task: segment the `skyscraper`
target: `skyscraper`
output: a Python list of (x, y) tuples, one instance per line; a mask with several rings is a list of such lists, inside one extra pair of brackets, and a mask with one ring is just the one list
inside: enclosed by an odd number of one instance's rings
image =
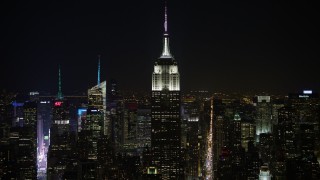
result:
[(102, 130), (104, 134), (104, 135), (108, 135), (108, 127), (109, 127), (107, 118), (106, 113), (106, 97), (107, 85), (106, 81), (100, 82), (100, 54), (98, 57), (98, 66), (97, 81), (97, 85), (89, 89), (88, 90), (88, 108), (97, 108), (100, 112), (102, 115)]
[[(81, 132), (79, 132), (79, 137), (78, 144), (81, 144), (78, 149), (81, 160), (79, 164), (78, 173), (78, 178), (83, 179), (101, 179), (103, 166), (101, 162), (103, 158), (100, 152), (103, 148), (106, 142), (107, 144), (105, 135), (107, 135), (107, 129), (106, 118), (107, 120), (106, 111), (106, 81), (100, 82), (100, 54), (98, 57), (97, 85), (89, 89), (88, 90), (88, 107), (85, 111), (85, 118), (80, 117), (81, 125)], [(79, 115), (83, 114), (80, 111)]]
[(154, 65), (154, 71), (152, 75), (152, 91), (151, 124), (151, 144), (153, 151), (153, 162), (158, 169), (159, 174), (161, 174), (162, 179), (179, 179), (182, 173), (181, 162), (181, 153), (180, 149), (181, 143), (181, 132), (180, 103), (181, 99), (180, 94), (180, 80), (177, 62), (171, 54), (169, 47), (169, 36), (167, 26), (167, 9), (165, 6), (165, 15), (163, 41), (163, 50), (161, 56), (156, 61)]
[(257, 99), (257, 103), (256, 108), (257, 112), (256, 123), (256, 140), (258, 143), (259, 139), (259, 135), (262, 133), (271, 133), (272, 125), (272, 110), (271, 97), (269, 96), (258, 96)]
[(18, 157), (17, 158), (18, 165), (18, 169), (20, 176), (21, 179), (32, 179), (36, 178), (37, 172), (37, 104), (34, 102), (27, 102), (25, 103), (24, 104), (24, 124), (22, 128), (20, 128), (19, 135)]
[(53, 102), (52, 113), (52, 123), (50, 129), (50, 134), (49, 132), (50, 140), (48, 153), (47, 174), (47, 179), (59, 179), (63, 177), (64, 173), (66, 173), (68, 169), (67, 168), (70, 164), (74, 163), (73, 162), (71, 157), (75, 155), (72, 148), (72, 142), (74, 142), (74, 137), (70, 133), (70, 106), (67, 100), (63, 98), (61, 87), (61, 77), (60, 66), (59, 69), (59, 87), (57, 97)]

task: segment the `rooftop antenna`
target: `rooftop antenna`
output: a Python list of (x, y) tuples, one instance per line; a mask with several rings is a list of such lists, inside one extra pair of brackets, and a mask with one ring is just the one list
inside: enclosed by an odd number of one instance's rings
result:
[(164, 27), (165, 33), (166, 35), (168, 31), (167, 30), (168, 26), (167, 28), (167, 1), (165, 1), (165, 16)]
[(163, 50), (162, 53), (161, 58), (172, 58), (172, 56), (170, 52), (169, 43), (168, 25), (167, 10), (167, 3), (165, 0), (165, 9), (164, 30), (163, 46)]
[(97, 84), (99, 87), (100, 81), (100, 59), (101, 55), (98, 55), (98, 70), (97, 74), (98, 72), (97, 77)]
[(59, 100), (63, 99), (61, 87), (61, 69), (59, 64), (59, 72), (57, 73), (59, 73), (58, 77), (59, 75), (58, 84), (58, 93), (57, 97)]

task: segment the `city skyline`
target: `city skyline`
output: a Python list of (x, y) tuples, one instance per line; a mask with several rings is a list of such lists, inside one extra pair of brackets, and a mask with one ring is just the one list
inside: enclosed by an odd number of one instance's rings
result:
[[(110, 3), (52, 2), (47, 3), (13, 2), (5, 14), (14, 15), (9, 27), (3, 30), (16, 35), (10, 40), (11, 35), (5, 36), (3, 57), (9, 57), (10, 51), (14, 52), (11, 60), (3, 62), (0, 84), (9, 91), (0, 90), (0, 179), (70, 179), (179, 179), (210, 180), (249, 179), (269, 180), (274, 179), (320, 179), (320, 112), (320, 98), (318, 92), (315, 61), (297, 63), (294, 59), (315, 57), (314, 53), (303, 56), (308, 52), (315, 52), (315, 46), (304, 42), (312, 42), (303, 33), (292, 38), (294, 32), (302, 32), (303, 28), (287, 31), (294, 23), (301, 22), (311, 33), (308, 24), (299, 14), (306, 13), (308, 18), (313, 12), (301, 11), (294, 13), (297, 4), (275, 4), (267, 2), (220, 2), (210, 4), (159, 0), (159, 4), (147, 2)], [(158, 41), (155, 32), (161, 34), (162, 41)], [(105, 19), (111, 20), (106, 24), (98, 24)], [(160, 53), (155, 53), (160, 43)], [(300, 9), (306, 6), (299, 3)], [(88, 60), (94, 54), (95, 59)], [(40, 60), (48, 56), (49, 60)], [(152, 16), (154, 12), (161, 15)]]
[[(151, 86), (149, 75), (152, 71), (152, 64), (161, 54), (163, 1), (150, 1), (135, 2), (127, 1), (119, 3), (115, 2), (76, 3), (64, 2), (39, 3), (35, 2), (11, 2), (0, 7), (4, 8), (1, 18), (4, 25), (1, 32), (5, 38), (1, 42), (1, 88), (13, 91), (47, 91), (53, 93), (57, 92), (58, 66), (61, 65), (62, 81), (62, 93), (70, 94), (76, 91), (84, 92), (96, 83), (98, 55), (101, 55), (101, 80), (116, 79), (121, 89), (144, 90), (148, 92)], [(317, 40), (313, 36), (316, 32), (315, 24), (311, 23), (315, 18), (312, 4), (299, 4), (294, 2), (290, 4), (275, 4), (271, 2), (215, 2), (211, 5), (209, 2), (169, 1), (169, 19), (168, 30), (171, 36), (171, 48), (173, 55), (178, 61), (182, 77), (181, 82), (181, 91), (203, 89), (211, 91), (226, 92), (259, 92), (263, 91), (279, 93), (296, 92), (306, 89), (319, 90), (318, 85), (316, 59), (316, 47), (312, 44)]]

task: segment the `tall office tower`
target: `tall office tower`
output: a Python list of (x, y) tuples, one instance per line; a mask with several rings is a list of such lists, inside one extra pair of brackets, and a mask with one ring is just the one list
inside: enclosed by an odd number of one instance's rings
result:
[(35, 91), (36, 92), (30, 92), (29, 95), (30, 101), (38, 101), (39, 99), (39, 92)]
[(102, 135), (103, 129), (103, 114), (96, 108), (88, 108), (86, 111), (86, 116), (85, 121), (82, 121), (82, 129), (79, 134), (78, 143), (79, 158), (78, 179), (99, 179), (98, 172), (97, 168), (98, 168), (99, 151), (100, 147), (100, 140)]
[(42, 121), (43, 125), (43, 136), (45, 147), (48, 148), (49, 146), (49, 131), (51, 126), (52, 120), (52, 118), (53, 102), (51, 97), (43, 96), (42, 96), (38, 102), (38, 118)]
[(110, 121), (110, 128), (109, 130), (110, 134), (110, 138), (113, 144), (116, 151), (120, 150), (120, 148), (122, 145), (124, 141), (123, 133), (124, 127), (124, 109), (125, 109), (124, 105), (124, 101), (118, 90), (118, 85), (116, 81), (117, 80), (111, 79), (110, 82), (110, 86), (108, 86), (108, 117)]
[(167, 8), (165, 8), (165, 16), (163, 42), (163, 50), (161, 55), (155, 63), (154, 67), (154, 71), (152, 75), (152, 93), (151, 123), (152, 132), (151, 137), (151, 143), (153, 150), (153, 156), (155, 165), (158, 167), (158, 172), (162, 175), (162, 179), (176, 179), (180, 178), (182, 171), (180, 159), (181, 155), (180, 151), (181, 147), (181, 132), (180, 105), (181, 101), (180, 92), (180, 80), (177, 62), (170, 53), (169, 46), (169, 36), (167, 28)]
[(190, 117), (188, 118), (187, 129), (187, 145), (186, 150), (187, 154), (186, 161), (186, 175), (187, 179), (197, 179), (202, 176), (201, 175), (201, 170), (200, 170), (203, 164), (201, 164), (200, 159), (200, 145), (203, 143), (199, 140), (201, 140), (199, 131), (199, 112), (198, 107), (194, 105), (194, 106), (190, 108)]
[(277, 98), (279, 99), (273, 99), (272, 102), (272, 127), (273, 127), (278, 124), (278, 110), (283, 107), (284, 107), (284, 99)]
[(256, 125), (256, 142), (259, 142), (259, 135), (262, 133), (271, 133), (272, 127), (272, 105), (270, 101), (271, 100), (270, 96), (258, 96), (257, 99), (256, 112), (257, 110)]
[(12, 113), (13, 118), (12, 123), (12, 127), (22, 127), (24, 122), (24, 106), (23, 108), (24, 103), (20, 103), (16, 101), (14, 101), (13, 103), (12, 101), (13, 115)]
[[(28, 157), (33, 149), (32, 146), (32, 142), (30, 141), (26, 143), (26, 147), (22, 146), (20, 149), (20, 145), (24, 145), (23, 135), (20, 131), (23, 124), (21, 122), (21, 127), (11, 127), (15, 124), (12, 124), (18, 117), (22, 120), (24, 116), (23, 109), (23, 103), (16, 103), (14, 94), (3, 92), (0, 91), (0, 179), (23, 179), (27, 172), (23, 172), (19, 173), (18, 159), (22, 159), (19, 154), (19, 149), (27, 150), (29, 151), (25, 153)], [(31, 159), (25, 157), (29, 162), (32, 161), (32, 156)], [(17, 105), (19, 109), (15, 109)], [(19, 113), (14, 111), (18, 110)]]
[(241, 145), (241, 118), (239, 114), (237, 113), (236, 113), (231, 123), (230, 124), (231, 127), (230, 130), (231, 131), (230, 136), (231, 140), (230, 141), (231, 145), (230, 149), (232, 153), (231, 154), (231, 162), (233, 170), (233, 175), (232, 173), (233, 179), (246, 176), (245, 175), (245, 170), (244, 172), (245, 164), (245, 150)]
[(196, 98), (188, 94), (183, 96), (182, 95), (181, 104), (181, 145), (182, 151), (187, 148), (187, 143), (188, 125), (188, 119), (190, 118), (191, 108), (194, 103), (195, 99)]
[(297, 132), (296, 134), (298, 142), (297, 141), (299, 153), (303, 159), (304, 158), (311, 159), (313, 156), (314, 158), (315, 146), (315, 127), (316, 127), (313, 123), (309, 123), (305, 122), (304, 123), (300, 123), (296, 126)]
[(102, 128), (103, 122), (102, 123), (103, 118), (103, 114), (96, 108), (89, 108), (88, 110), (87, 108), (86, 119), (86, 120), (83, 126), (83, 130), (82, 131), (87, 133), (86, 140), (88, 145), (86, 148), (88, 152), (86, 159), (87, 158), (88, 159), (97, 160), (98, 148), (98, 141), (100, 138), (102, 134), (103, 130)]
[(101, 178), (102, 173), (99, 174), (99, 172), (103, 167), (98, 164), (99, 160), (102, 159), (100, 152), (101, 146), (102, 148), (107, 141), (101, 141), (101, 139), (106, 137), (103, 135), (107, 135), (108, 128), (106, 112), (106, 81), (100, 82), (100, 56), (98, 56), (98, 62), (97, 85), (89, 89), (88, 90), (88, 108), (86, 109), (86, 113), (85, 118), (81, 118), (81, 109), (78, 110), (80, 116), (81, 124), (81, 131), (79, 134), (79, 139), (78, 144), (80, 145), (79, 150), (81, 160), (79, 166), (78, 174), (78, 178), (97, 179)]
[(320, 99), (318, 94), (313, 92), (310, 90), (304, 90), (303, 93), (293, 94), (289, 94), (289, 96), (288, 103), (293, 107), (299, 112), (299, 121), (319, 124), (320, 118), (319, 107), (320, 109)]
[(109, 123), (108, 117), (106, 114), (106, 88), (107, 84), (106, 81), (104, 81), (89, 89), (88, 90), (88, 108), (96, 108), (101, 112), (103, 117), (102, 121), (103, 125), (103, 134), (105, 135), (109, 135)]
[(298, 111), (299, 115), (299, 122), (308, 123), (313, 123), (316, 128), (314, 129), (315, 137), (315, 151), (320, 152), (320, 130), (319, 126), (320, 122), (320, 99), (319, 94), (314, 92), (311, 90), (304, 90), (303, 93), (291, 94), (289, 94), (288, 103)]
[(137, 143), (138, 148), (150, 147), (151, 145), (151, 118), (150, 113), (151, 115), (151, 109), (149, 108), (139, 108), (137, 111)]
[(49, 144), (48, 156), (47, 177), (49, 179), (58, 179), (62, 178), (64, 174), (67, 170), (67, 166), (72, 163), (71, 158), (73, 154), (71, 145), (73, 141), (71, 137), (70, 130), (70, 124), (69, 103), (63, 98), (61, 88), (61, 77), (60, 66), (59, 69), (59, 88), (58, 92), (57, 97), (53, 102), (52, 113), (52, 122), (49, 134), (50, 141)]
[(254, 122), (252, 122), (248, 120), (242, 120), (241, 125), (241, 145), (244, 149), (245, 147), (245, 151), (248, 151), (248, 146), (250, 142), (254, 142), (255, 134), (255, 127)]
[(124, 135), (123, 137), (124, 131), (124, 119), (125, 111), (124, 104), (123, 100), (118, 99), (118, 100), (111, 102), (110, 102), (109, 106), (110, 110), (110, 114), (111, 130), (111, 141), (113, 142), (115, 150), (118, 151), (122, 146), (124, 142)]
[(52, 114), (52, 123), (50, 131), (51, 134), (49, 135), (52, 137), (56, 135), (60, 135), (59, 136), (65, 133), (68, 133), (70, 129), (70, 123), (69, 104), (63, 97), (61, 89), (61, 75), (60, 66), (59, 68), (59, 88), (57, 96), (53, 103)]
[(16, 96), (14, 93), (8, 93), (4, 91), (3, 91), (1, 92), (0, 93), (0, 123), (2, 124), (6, 124), (10, 126), (11, 126), (12, 122), (13, 115), (11, 109), (12, 111), (12, 103), (14, 100)]
[(49, 138), (48, 140), (49, 135), (49, 131), (48, 127), (51, 127), (47, 124), (51, 123), (51, 114), (52, 106), (50, 100), (44, 100), (44, 99), (40, 97), (38, 92), (31, 92), (29, 93), (30, 97), (30, 100), (35, 102), (37, 105), (37, 155), (38, 176), (39, 180), (45, 177), (47, 166), (47, 152), (49, 145)]
[(17, 160), (19, 175), (20, 179), (36, 179), (37, 175), (37, 104), (34, 102), (28, 102), (24, 103), (24, 123), (23, 127), (20, 128), (19, 135), (19, 144)]
[(233, 173), (232, 164), (232, 160), (230, 150), (225, 147), (224, 147), (221, 152), (221, 156), (220, 154), (218, 160), (217, 165), (217, 169), (215, 173), (215, 179), (233, 179), (232, 175)]
[(234, 116), (234, 118), (230, 125), (231, 125), (231, 147), (232, 149), (236, 149), (241, 146), (241, 118), (239, 114), (237, 112)]
[(106, 81), (103, 81), (103, 82), (89, 89), (88, 90), (88, 107), (91, 108), (97, 108), (103, 112), (105, 112), (104, 111), (106, 107)]
[(116, 100), (116, 98), (117, 98), (119, 94), (118, 89), (118, 85), (116, 80), (112, 79), (110, 81), (110, 92), (108, 98), (110, 98), (111, 101)]
[[(260, 160), (258, 150), (254, 145), (254, 141), (250, 141), (248, 144), (248, 151), (246, 152), (245, 161), (245, 169), (244, 169), (246, 173), (247, 177), (247, 179), (258, 179), (259, 171), (260, 168), (262, 164), (261, 158)], [(251, 133), (254, 134), (254, 132)]]
[(259, 143), (260, 151), (259, 149), (260, 156), (263, 162), (266, 163), (270, 164), (271, 159), (272, 157), (272, 153), (274, 142), (274, 138), (273, 134), (269, 133), (261, 133), (260, 135), (260, 139)]
[(221, 115), (217, 116), (216, 117), (216, 118), (214, 130), (215, 135), (214, 138), (213, 144), (214, 164), (217, 164), (219, 160), (219, 158), (222, 152), (223, 148), (223, 147), (227, 146), (226, 141), (225, 130), (227, 125), (226, 121), (223, 116), (219, 116)]
[(123, 134), (124, 140), (123, 149), (129, 151), (135, 151), (137, 146), (137, 140), (136, 142), (137, 136), (137, 111), (138, 105), (136, 101), (137, 100), (132, 100), (125, 103), (124, 120), (124, 125)]
[(286, 158), (293, 158), (297, 156), (297, 152), (296, 147), (297, 147), (295, 135), (295, 122), (297, 122), (298, 116), (297, 110), (289, 106), (285, 106), (285, 107), (279, 109), (278, 120), (278, 131), (277, 135), (276, 140), (277, 145), (283, 150), (285, 157)]

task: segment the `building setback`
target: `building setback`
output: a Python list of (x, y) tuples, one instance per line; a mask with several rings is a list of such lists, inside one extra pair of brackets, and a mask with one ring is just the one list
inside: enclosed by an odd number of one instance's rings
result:
[(156, 61), (154, 65), (154, 71), (152, 75), (152, 86), (151, 129), (151, 144), (153, 151), (153, 162), (159, 173), (162, 179), (179, 179), (182, 173), (181, 160), (181, 129), (180, 106), (181, 99), (180, 94), (180, 80), (177, 62), (170, 53), (169, 44), (169, 36), (167, 28), (167, 11), (165, 7), (164, 35), (163, 36), (163, 50), (161, 56)]

